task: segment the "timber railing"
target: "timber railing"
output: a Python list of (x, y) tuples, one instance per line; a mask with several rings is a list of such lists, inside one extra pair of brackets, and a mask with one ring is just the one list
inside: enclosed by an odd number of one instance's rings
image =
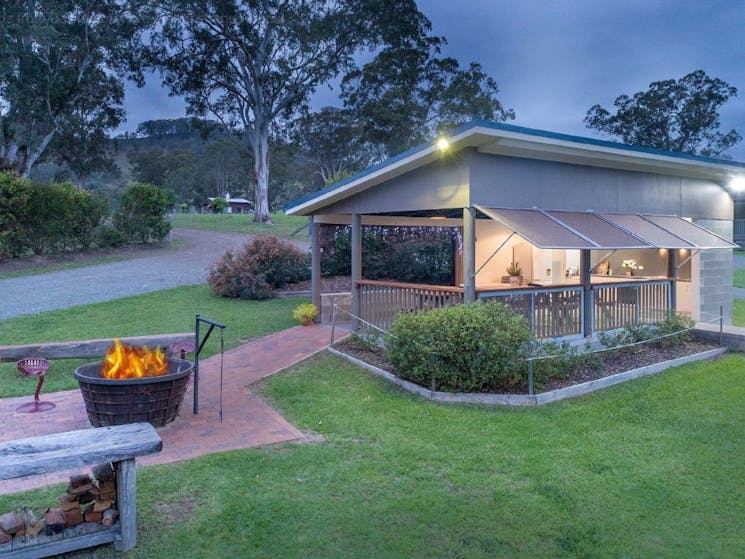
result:
[(600, 331), (625, 327), (629, 325), (650, 324), (664, 320), (668, 315), (671, 309), (672, 299), (672, 280), (645, 280), (637, 282), (598, 284), (592, 284), (593, 318), (593, 330)]
[(355, 283), (359, 290), (360, 304), (360, 314), (365, 320), (384, 330), (390, 329), (395, 315), (401, 312), (408, 312), (462, 304), (464, 300), (463, 288), (451, 286), (440, 286), (371, 280), (360, 280)]
[(584, 335), (582, 318), (585, 301), (582, 287), (572, 286), (570, 287), (538, 288), (479, 291), (478, 298), (482, 300), (493, 300), (507, 305), (514, 311), (525, 317), (536, 337), (540, 339)]

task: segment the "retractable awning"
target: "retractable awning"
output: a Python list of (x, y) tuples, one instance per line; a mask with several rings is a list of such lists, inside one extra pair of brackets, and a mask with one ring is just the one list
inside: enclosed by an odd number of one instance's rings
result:
[(505, 226), (539, 248), (546, 249), (605, 249), (609, 250), (662, 248), (671, 249), (699, 249), (734, 248), (738, 246), (720, 236), (698, 225), (677, 216), (663, 216), (586, 212), (555, 211), (489, 208), (475, 206), (481, 213)]

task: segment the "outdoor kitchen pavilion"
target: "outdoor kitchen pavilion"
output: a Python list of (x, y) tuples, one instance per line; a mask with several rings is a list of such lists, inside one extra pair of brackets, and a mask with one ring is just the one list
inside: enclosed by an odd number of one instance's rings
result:
[[(687, 311), (697, 320), (712, 320), (723, 307), (726, 322), (731, 321), (732, 231), (733, 199), (724, 187), (731, 178), (745, 173), (745, 164), (643, 148), (477, 120), (451, 133), (447, 149), (430, 142), (292, 204), (286, 210), (289, 214), (310, 216), (313, 264), (313, 301), (320, 304), (320, 266), (319, 227), (326, 223), (349, 223), (352, 231), (352, 314), (387, 328), (395, 312), (497, 297), (525, 314), (540, 337), (590, 335), (592, 331), (663, 319), (670, 310)], [(361, 226), (366, 225), (452, 226), (462, 230), (462, 255), (456, 285), (436, 287), (365, 281), (361, 276)], [(524, 276), (520, 286), (504, 284), (505, 266), (519, 260)]]

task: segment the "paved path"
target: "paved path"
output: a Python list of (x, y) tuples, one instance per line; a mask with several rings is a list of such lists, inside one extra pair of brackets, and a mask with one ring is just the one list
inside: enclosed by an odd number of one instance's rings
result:
[[(253, 340), (225, 353), (223, 381), (223, 420), (219, 416), (220, 389), (219, 384), (220, 356), (216, 355), (200, 362), (199, 415), (192, 414), (193, 393), (191, 385), (188, 390), (179, 417), (172, 423), (158, 430), (165, 444), (160, 454), (137, 459), (138, 464), (155, 464), (176, 462), (207, 454), (252, 447), (285, 441), (301, 439), (305, 436), (251, 390), (251, 385), (267, 376), (284, 369), (325, 348), (330, 341), (330, 327), (315, 325), (310, 327), (299, 326)], [(0, 441), (68, 431), (90, 428), (79, 389), (54, 393), (42, 393), (42, 400), (56, 403), (56, 408), (43, 413), (23, 414), (15, 412), (17, 406), (30, 400), (28, 396), (0, 400), (0, 416), (3, 420)], [(66, 481), (71, 471), (0, 482), (0, 495)]]
[(247, 241), (248, 235), (233, 233), (220, 233), (181, 229), (174, 229), (174, 239), (185, 241), (185, 247), (180, 250), (163, 251), (157, 255), (43, 274), (0, 280), (0, 320), (20, 315), (104, 301), (184, 285), (205, 283), (209, 265), (228, 249), (239, 247)]

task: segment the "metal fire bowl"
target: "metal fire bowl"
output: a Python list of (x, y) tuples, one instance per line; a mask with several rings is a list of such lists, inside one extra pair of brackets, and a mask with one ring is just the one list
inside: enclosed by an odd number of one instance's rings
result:
[(159, 376), (130, 379), (105, 379), (100, 376), (103, 362), (92, 363), (76, 368), (74, 374), (79, 383), (89, 420), (94, 427), (117, 425), (139, 422), (148, 422), (157, 427), (165, 426), (176, 418), (180, 409), (193, 367), (191, 362), (175, 358), (167, 358), (168, 372)]

